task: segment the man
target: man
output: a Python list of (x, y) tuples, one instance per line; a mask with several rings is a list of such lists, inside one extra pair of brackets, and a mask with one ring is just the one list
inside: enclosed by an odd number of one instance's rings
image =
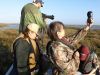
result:
[(46, 24), (44, 20), (46, 18), (52, 19), (53, 21), (54, 17), (53, 15), (46, 15), (42, 13), (41, 13), (39, 9), (42, 7), (43, 7), (43, 1), (41, 0), (33, 0), (33, 3), (29, 3), (25, 5), (22, 9), (21, 13), (21, 17), (19, 29), (19, 32), (24, 32), (24, 31), (26, 28), (26, 26), (32, 23), (34, 23), (38, 25), (39, 25), (40, 28), (45, 28)]
[[(14, 56), (14, 65), (18, 73), (17, 75), (32, 75), (30, 74), (35, 72), (35, 69), (36, 71), (38, 67), (36, 66), (40, 65), (38, 63), (40, 56), (39, 58), (40, 54), (40, 50), (37, 43), (36, 38), (38, 34), (39, 26), (36, 24), (33, 23), (28, 25), (27, 26), (24, 32), (17, 37), (13, 44)], [(16, 74), (11, 74), (14, 75)]]

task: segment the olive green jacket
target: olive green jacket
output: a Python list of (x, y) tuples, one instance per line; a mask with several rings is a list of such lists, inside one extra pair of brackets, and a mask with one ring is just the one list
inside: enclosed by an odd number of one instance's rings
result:
[[(30, 74), (31, 72), (30, 68), (29, 68), (29, 65), (31, 65), (31, 63), (30, 62), (29, 59), (34, 59), (30, 57), (30, 54), (32, 54), (32, 53), (35, 55), (35, 59), (34, 60), (36, 60), (36, 64), (39, 59), (39, 55), (37, 54), (37, 52), (40, 52), (38, 51), (39, 49), (37, 51), (35, 50), (35, 48), (32, 47), (31, 43), (28, 43), (29, 42), (22, 38), (20, 37), (15, 40), (13, 44), (13, 51), (14, 51), (14, 65), (18, 72), (18, 75), (32, 75)], [(34, 65), (33, 63), (35, 63), (33, 62), (32, 64)], [(34, 51), (36, 51), (34, 52)], [(33, 69), (33, 70), (35, 70)], [(35, 52), (36, 52), (36, 53)], [(35, 53), (35, 54), (34, 53)], [(31, 55), (32, 56), (32, 55)]]
[(40, 8), (37, 8), (33, 3), (29, 3), (27, 4), (22, 8), (21, 15), (20, 24), (19, 28), (19, 32), (23, 32), (26, 28), (27, 25), (33, 23), (35, 23), (40, 26), (40, 28), (45, 26), (46, 24), (44, 21), (43, 16), (39, 9)]

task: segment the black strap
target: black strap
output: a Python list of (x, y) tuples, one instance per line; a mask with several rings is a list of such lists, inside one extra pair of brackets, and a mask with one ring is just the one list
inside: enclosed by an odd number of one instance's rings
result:
[(84, 70), (86, 63), (87, 65), (88, 60), (90, 56), (90, 55), (89, 53), (82, 67)]
[(30, 43), (31, 47), (31, 51), (33, 52), (35, 57), (35, 61), (37, 61), (36, 58), (36, 54), (34, 50), (34, 48), (30, 39), (28, 39)]

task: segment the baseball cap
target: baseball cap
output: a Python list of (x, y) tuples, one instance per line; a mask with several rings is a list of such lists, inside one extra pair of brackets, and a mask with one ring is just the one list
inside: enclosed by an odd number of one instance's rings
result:
[(39, 3), (43, 4), (45, 3), (41, 0), (33, 0), (34, 4), (35, 3), (41, 2)]
[(35, 32), (38, 36), (39, 25), (35, 24), (36, 23), (32, 23), (27, 26), (27, 27), (29, 30)]

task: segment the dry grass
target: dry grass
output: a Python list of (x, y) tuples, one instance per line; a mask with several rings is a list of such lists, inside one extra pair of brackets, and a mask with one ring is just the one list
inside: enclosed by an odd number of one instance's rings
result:
[[(16, 37), (18, 33), (18, 31), (16, 30), (7, 30), (3, 31), (0, 31), (0, 68), (2, 64), (3, 70), (4, 71), (6, 71), (7, 67), (12, 61), (11, 46), (13, 41)], [(99, 57), (100, 55), (100, 30), (93, 30), (89, 31), (89, 32), (85, 38), (86, 39), (84, 39), (79, 43), (81, 44), (85, 44), (89, 46), (90, 47), (92, 47), (92, 45), (95, 47), (96, 51)], [(77, 31), (79, 30), (76, 28), (71, 28), (73, 27), (69, 28), (67, 26), (67, 29), (65, 29), (66, 33), (67, 36), (71, 36), (73, 34)], [(45, 47), (48, 41), (48, 39), (47, 35), (45, 35), (44, 42), (44, 47)], [(91, 46), (91, 42), (92, 44)]]
[(16, 37), (17, 33), (18, 34), (16, 30), (8, 30), (4, 31), (0, 31), (0, 68), (4, 69), (3, 70), (3, 72), (5, 72), (9, 65), (10, 64), (12, 63), (12, 57), (11, 50), (11, 46), (13, 41)]
[(7, 24), (0, 23), (0, 27), (5, 27)]

